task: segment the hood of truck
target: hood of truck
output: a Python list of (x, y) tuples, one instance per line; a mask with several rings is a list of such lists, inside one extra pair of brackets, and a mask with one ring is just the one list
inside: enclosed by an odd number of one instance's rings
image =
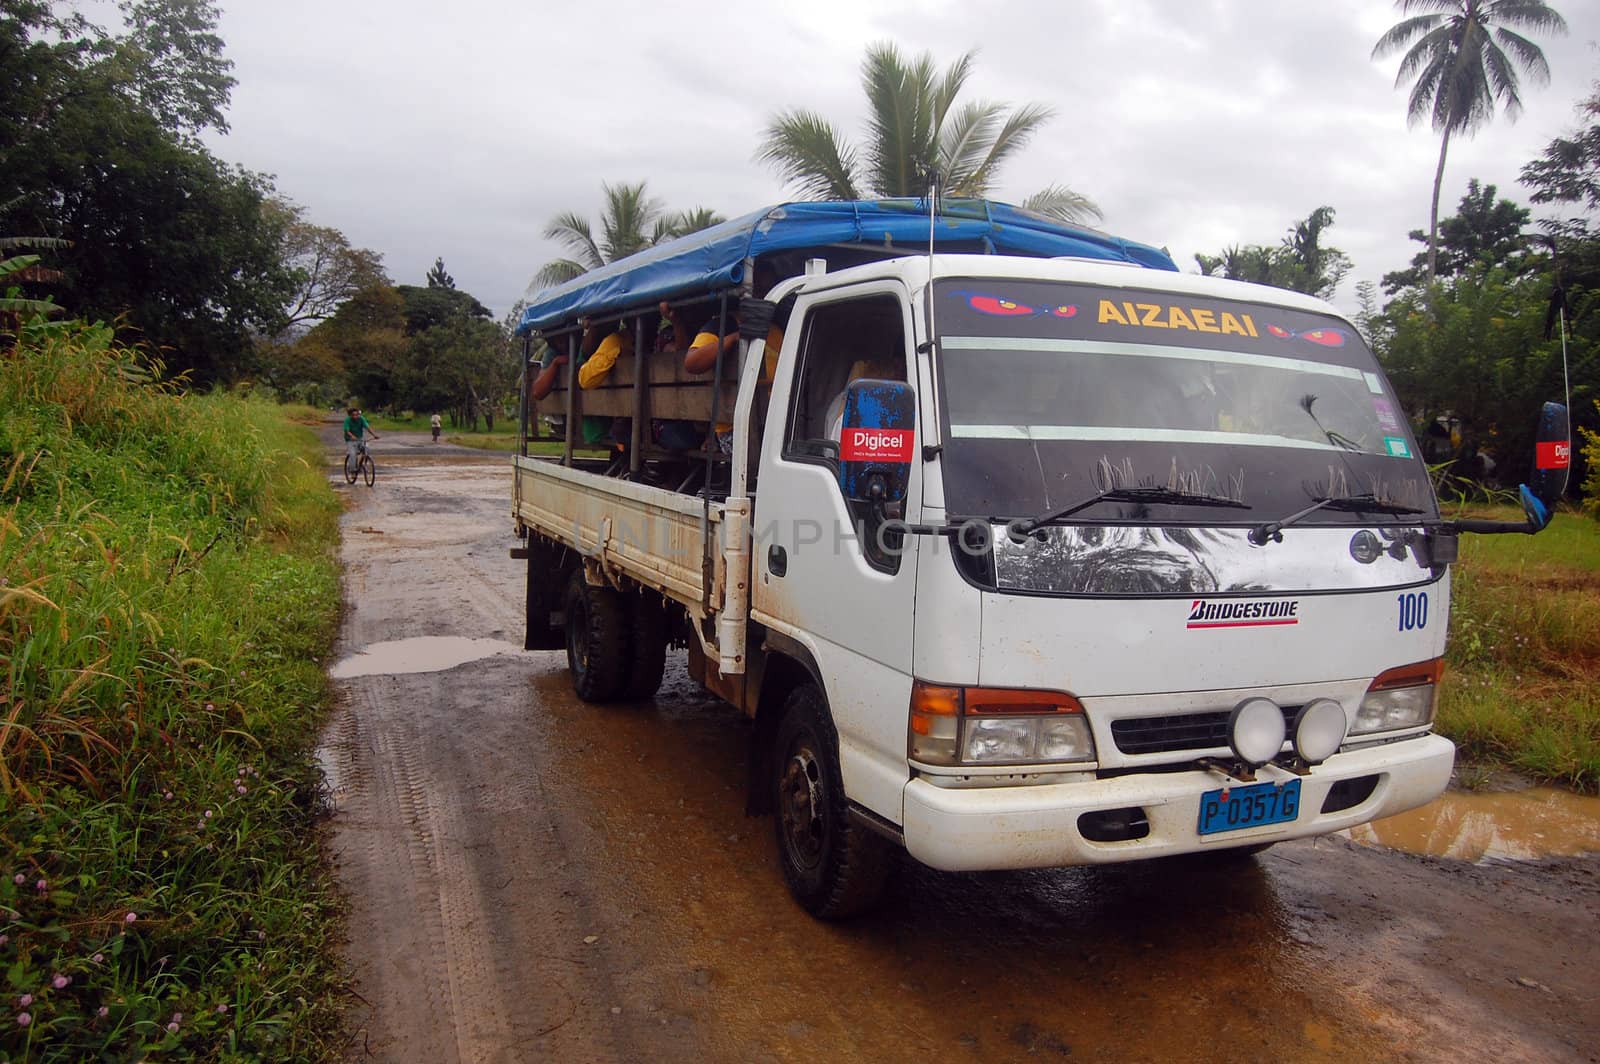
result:
[(1286, 593), (1125, 597), (985, 592), (982, 596), (979, 683), (986, 686), (1066, 690), (1082, 698), (1248, 688), (1368, 679), (1389, 668), (1440, 657), (1445, 649), (1450, 581), (1447, 574), (1429, 583), (1402, 588)]

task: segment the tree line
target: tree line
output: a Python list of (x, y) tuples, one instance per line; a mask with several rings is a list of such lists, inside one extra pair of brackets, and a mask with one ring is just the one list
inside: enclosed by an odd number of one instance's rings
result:
[[(250, 382), (290, 398), (322, 404), (357, 396), (369, 405), (447, 411), (456, 419), (493, 418), (515, 378), (516, 363), (506, 331), (437, 264), (422, 286), (395, 285), (379, 253), (355, 246), (339, 229), (313, 222), (305, 209), (276, 192), (271, 177), (220, 161), (199, 139), (206, 130), (227, 131), (226, 110), (235, 82), (217, 28), (219, 13), (212, 0), (127, 0), (119, 6), (125, 24), (113, 30), (94, 24), (72, 4), (33, 0), (0, 0), (0, 350), (15, 336), (22, 314), (60, 312), (116, 323), (123, 341), (139, 345), (169, 375), (202, 387)], [(351, 328), (356, 320), (371, 323), (370, 331)]]

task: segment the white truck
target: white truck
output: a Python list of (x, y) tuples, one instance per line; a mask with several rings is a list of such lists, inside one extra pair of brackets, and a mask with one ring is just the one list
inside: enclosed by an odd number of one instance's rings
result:
[[(1453, 744), (1431, 732), (1449, 615), (1450, 564), (1460, 532), (1539, 531), (1566, 482), (1566, 408), (1546, 405), (1526, 524), (1443, 521), (1404, 411), (1356, 330), (1330, 304), (1289, 291), (1177, 273), (1162, 253), (990, 205), (942, 214), (932, 223), (900, 204), (802, 204), (759, 213), (611, 266), (539, 297), (524, 318), (525, 331), (570, 354), (559, 387), (525, 404), (524, 437), (553, 416), (565, 422), (560, 457), (515, 457), (514, 516), (527, 565), (528, 646), (563, 647), (580, 698), (647, 699), (657, 689), (668, 645), (686, 646), (691, 676), (753, 719), (749, 809), (774, 814), (779, 864), (798, 902), (822, 918), (853, 914), (875, 901), (895, 850), (941, 870), (980, 870), (1126, 861), (1187, 853), (1245, 853), (1387, 816), (1433, 800), (1451, 777)], [(661, 296), (711, 311), (707, 331), (740, 337), (709, 380), (684, 372), (681, 348), (653, 351)], [(621, 327), (634, 348), (599, 386), (578, 388), (578, 317)], [(686, 455), (651, 445), (666, 419), (732, 427)], [(579, 429), (608, 424), (610, 454), (585, 460)], [(788, 275), (763, 293), (762, 264)], [(826, 229), (850, 212), (855, 233)]]

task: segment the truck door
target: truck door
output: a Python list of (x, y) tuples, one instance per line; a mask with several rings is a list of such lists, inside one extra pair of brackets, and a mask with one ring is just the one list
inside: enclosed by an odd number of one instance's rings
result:
[[(897, 824), (901, 819), (901, 793), (908, 774), (906, 752), (917, 541), (881, 544), (877, 535), (860, 536), (865, 515), (845, 497), (840, 478), (840, 426), (845, 388), (853, 379), (872, 378), (907, 381), (915, 389), (910, 310), (904, 288), (894, 281), (803, 297), (797, 304), (775, 377), (761, 457), (754, 511), (752, 617), (805, 645), (819, 666), (840, 742), (841, 771), (849, 797)], [(906, 496), (906, 520), (920, 520), (921, 464), (914, 445)], [(921, 440), (923, 411), (918, 410), (914, 440)]]

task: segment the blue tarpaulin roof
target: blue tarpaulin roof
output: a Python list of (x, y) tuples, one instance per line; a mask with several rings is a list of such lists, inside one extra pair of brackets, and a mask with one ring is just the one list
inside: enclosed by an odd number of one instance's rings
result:
[[(844, 245), (911, 255), (928, 247), (929, 229), (926, 201), (906, 200), (792, 202), (758, 211), (650, 248), (538, 293), (526, 308), (517, 329), (519, 335), (560, 325), (581, 314), (604, 314), (692, 292), (711, 292), (739, 283), (745, 260), (776, 252)], [(1129, 262), (1174, 272), (1178, 268), (1163, 250), (1052, 220), (1041, 215), (997, 202), (945, 199), (933, 234), (936, 250), (981, 252), (1039, 257), (1072, 256)]]

